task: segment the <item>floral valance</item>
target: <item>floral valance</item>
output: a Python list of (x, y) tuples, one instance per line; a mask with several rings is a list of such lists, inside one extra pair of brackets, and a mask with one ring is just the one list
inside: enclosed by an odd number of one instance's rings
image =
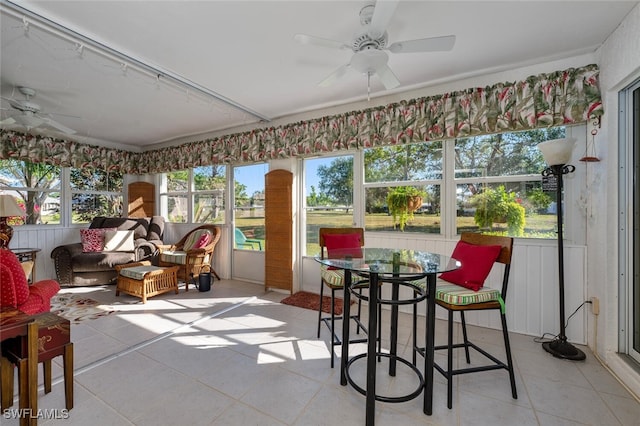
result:
[(358, 148), (409, 143), (584, 123), (593, 117), (603, 115), (603, 110), (598, 82), (599, 72), (597, 64), (532, 76), (522, 81), (501, 83), (438, 95), (418, 98), (362, 110), (274, 127), (268, 127), (141, 153), (94, 146), (41, 136), (28, 135), (0, 129), (0, 159), (14, 158), (34, 162), (44, 162), (65, 166), (99, 168), (133, 174), (155, 173), (213, 164), (258, 162), (281, 158)]

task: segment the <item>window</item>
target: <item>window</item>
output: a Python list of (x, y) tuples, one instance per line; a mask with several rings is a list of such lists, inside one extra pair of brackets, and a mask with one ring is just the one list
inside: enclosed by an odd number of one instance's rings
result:
[(306, 224), (306, 232), (304, 237), (306, 242), (305, 254), (309, 256), (319, 254), (318, 234), (321, 227), (350, 227), (354, 226), (353, 207), (353, 189), (354, 183), (353, 169), (353, 155), (345, 155), (345, 156), (305, 159), (303, 164), (304, 170), (304, 192)]
[(25, 211), (24, 217), (10, 219), (8, 223), (12, 226), (30, 224), (61, 224), (61, 201), (60, 194), (61, 168), (56, 166), (9, 159), (10, 160), (0, 160), (0, 192), (13, 195), (18, 203)]
[(177, 223), (186, 223), (190, 221), (194, 223), (220, 223), (225, 221), (224, 208), (226, 181), (226, 166), (203, 166), (192, 169), (170, 172), (163, 174), (160, 189), (161, 212), (167, 221)]
[(234, 238), (235, 248), (247, 250), (264, 250), (265, 246), (265, 174), (269, 171), (266, 163), (253, 165), (234, 167), (234, 209), (235, 231)]
[(399, 230), (407, 232), (441, 233), (441, 190), (443, 174), (442, 143), (438, 142), (398, 146), (391, 146), (367, 149), (364, 153), (365, 227), (367, 231), (388, 231)]
[(87, 223), (97, 216), (121, 216), (123, 209), (123, 173), (98, 170), (72, 168), (70, 171), (70, 184), (72, 205), (71, 208), (72, 214), (71, 223)]
[(219, 223), (224, 222), (225, 218), (224, 212), (225, 204), (226, 170), (226, 166), (201, 166), (193, 169), (193, 185), (192, 204), (193, 208), (192, 223)]
[(537, 148), (537, 144), (546, 140), (560, 138), (566, 136), (564, 127), (481, 136), (454, 140), (454, 177), (456, 193), (456, 232), (495, 232), (517, 237), (542, 238), (555, 238), (556, 232), (555, 191), (548, 192), (543, 190), (541, 172), (546, 166), (540, 152)]
[(489, 232), (529, 238), (556, 238), (555, 191), (548, 192), (543, 189), (541, 172), (546, 166), (536, 145), (542, 141), (565, 137), (565, 127), (556, 128), (498, 134), (452, 140), (366, 149), (364, 153), (364, 217), (366, 231), (396, 231), (440, 234), (470, 232)]

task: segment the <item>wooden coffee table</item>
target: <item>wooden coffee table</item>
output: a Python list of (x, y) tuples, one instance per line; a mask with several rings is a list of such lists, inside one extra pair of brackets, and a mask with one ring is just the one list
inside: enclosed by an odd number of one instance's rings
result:
[(114, 268), (118, 273), (116, 291), (116, 296), (119, 296), (120, 292), (141, 298), (143, 303), (150, 297), (172, 291), (178, 294), (178, 285), (177, 272), (180, 266), (166, 267), (159, 267), (151, 265), (152, 264), (147, 261), (119, 265)]

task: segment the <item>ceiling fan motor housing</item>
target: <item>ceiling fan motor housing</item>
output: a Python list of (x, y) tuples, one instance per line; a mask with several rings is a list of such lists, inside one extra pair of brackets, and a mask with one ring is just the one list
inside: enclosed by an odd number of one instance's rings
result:
[(351, 45), (352, 51), (357, 52), (371, 48), (381, 50), (386, 47), (388, 38), (388, 36), (386, 32), (380, 37), (376, 39), (372, 39), (368, 34), (367, 28), (365, 28), (357, 32), (354, 36)]
[(41, 109), (39, 105), (29, 101), (25, 100), (12, 100), (8, 103), (14, 108), (18, 110), (23, 112), (38, 113)]

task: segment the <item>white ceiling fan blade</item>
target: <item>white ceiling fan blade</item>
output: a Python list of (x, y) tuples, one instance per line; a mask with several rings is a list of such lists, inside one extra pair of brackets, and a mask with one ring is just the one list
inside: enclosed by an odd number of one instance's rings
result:
[(338, 49), (350, 49), (350, 46), (345, 43), (339, 41), (317, 37), (309, 35), (303, 34), (295, 34), (294, 39), (299, 43), (305, 45), (314, 45), (322, 47)]
[(369, 24), (368, 35), (374, 40), (380, 37), (385, 33), (398, 5), (399, 0), (377, 0), (375, 6), (370, 25)]
[(49, 118), (43, 117), (45, 118), (40, 118), (43, 120), (43, 124), (47, 124), (47, 125), (56, 129), (64, 133), (71, 134), (77, 133), (76, 132), (76, 131), (72, 129), (67, 127), (56, 121)]
[(16, 121), (11, 117), (9, 117), (5, 119), (1, 121), (0, 120), (0, 125), (4, 126), (8, 126), (16, 123)]
[(377, 68), (376, 73), (387, 90), (389, 90), (397, 87), (400, 85), (400, 81), (398, 79), (389, 67), (390, 66), (386, 65), (386, 64)]
[(327, 87), (331, 85), (340, 78), (348, 71), (350, 64), (345, 64), (337, 69), (317, 85), (321, 86), (319, 87)]
[(452, 50), (456, 40), (456, 35), (450, 35), (448, 36), (432, 37), (428, 38), (404, 41), (392, 43), (388, 48), (391, 52), (396, 53), (426, 52), (447, 51)]
[(34, 128), (40, 126), (44, 122), (41, 118), (36, 116), (32, 113), (22, 113), (13, 117), (16, 123), (22, 126), (29, 128)]

